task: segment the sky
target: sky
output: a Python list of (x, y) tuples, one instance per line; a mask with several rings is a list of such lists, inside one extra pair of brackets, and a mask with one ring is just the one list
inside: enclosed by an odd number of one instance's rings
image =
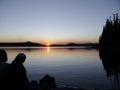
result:
[(23, 42), (30, 41), (34, 42), (43, 43), (43, 44), (48, 43), (48, 42), (52, 44), (59, 43), (66, 43), (73, 42), (77, 43), (90, 42), (98, 42), (99, 38), (101, 34), (106, 21), (106, 18), (109, 18), (114, 13), (118, 13), (120, 17), (120, 0), (0, 0), (0, 42)]

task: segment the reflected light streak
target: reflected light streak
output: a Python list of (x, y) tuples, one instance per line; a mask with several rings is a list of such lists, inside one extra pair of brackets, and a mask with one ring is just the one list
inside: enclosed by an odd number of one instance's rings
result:
[(48, 54), (50, 51), (50, 47), (48, 45), (47, 50)]

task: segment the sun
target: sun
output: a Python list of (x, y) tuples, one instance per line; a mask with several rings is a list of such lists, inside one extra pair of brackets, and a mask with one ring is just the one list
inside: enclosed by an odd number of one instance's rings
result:
[(50, 43), (47, 43), (47, 46), (50, 46)]

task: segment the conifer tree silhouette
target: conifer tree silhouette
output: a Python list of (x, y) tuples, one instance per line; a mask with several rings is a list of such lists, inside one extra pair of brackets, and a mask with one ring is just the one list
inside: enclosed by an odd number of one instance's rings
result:
[(113, 18), (112, 20), (110, 16), (109, 20), (107, 17), (106, 24), (103, 28), (103, 31), (100, 37), (99, 42), (100, 47), (105, 47), (106, 48), (113, 47), (111, 48), (115, 47), (119, 47), (120, 45), (120, 20), (118, 14), (119, 13), (113, 14)]

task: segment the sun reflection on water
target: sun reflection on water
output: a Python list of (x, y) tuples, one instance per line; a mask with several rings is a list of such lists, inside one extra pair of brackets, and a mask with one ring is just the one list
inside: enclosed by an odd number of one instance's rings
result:
[(47, 50), (48, 54), (50, 51), (50, 47), (48, 45)]

